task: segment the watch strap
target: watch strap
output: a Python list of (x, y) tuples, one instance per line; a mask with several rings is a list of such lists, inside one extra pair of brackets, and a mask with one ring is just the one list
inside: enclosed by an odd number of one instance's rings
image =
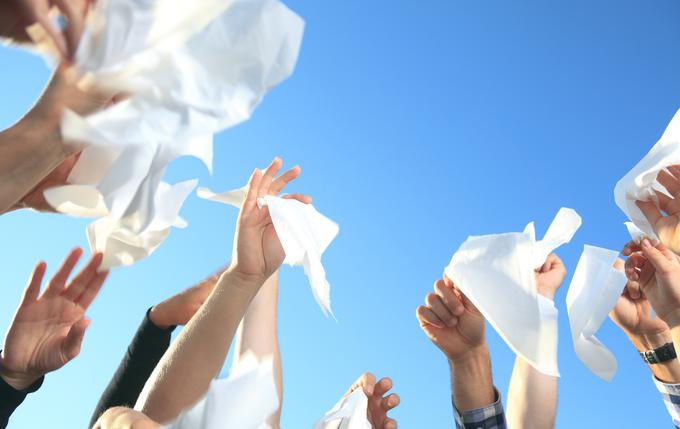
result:
[(669, 342), (655, 349), (645, 350), (647, 351), (640, 352), (642, 359), (649, 365), (661, 363), (677, 358), (676, 352), (674, 346), (672, 342)]

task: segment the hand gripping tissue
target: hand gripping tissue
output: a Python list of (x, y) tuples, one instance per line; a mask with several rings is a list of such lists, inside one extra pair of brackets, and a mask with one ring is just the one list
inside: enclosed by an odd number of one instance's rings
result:
[(646, 155), (616, 184), (614, 192), (616, 204), (627, 215), (631, 222), (626, 224), (633, 239), (638, 242), (644, 235), (657, 240), (657, 226), (651, 224), (637, 205), (635, 201), (651, 201), (659, 208), (659, 197), (657, 192), (663, 195), (669, 196), (669, 191), (656, 179), (660, 172), (671, 166), (680, 164), (680, 109), (672, 119), (662, 136)]
[(45, 191), (46, 200), (58, 211), (75, 216), (98, 218), (86, 229), (91, 249), (105, 253), (102, 269), (131, 264), (153, 252), (167, 236), (171, 227), (182, 227), (187, 224), (178, 215), (184, 201), (197, 184), (195, 179), (171, 185), (162, 181), (167, 165), (178, 157), (195, 156), (211, 170), (213, 134), (247, 120), (266, 92), (291, 75), (297, 59), (305, 23), (278, 0), (200, 0), (188, 2), (165, 0), (99, 0), (89, 13), (86, 27), (76, 54), (75, 67), (83, 77), (81, 81), (127, 95), (124, 100), (103, 111), (84, 117), (68, 111), (63, 115), (61, 127), (65, 140), (81, 145), (83, 149), (79, 159), (68, 179), (68, 185)]
[(553, 376), (559, 376), (557, 361), (557, 311), (552, 300), (544, 297), (537, 292), (535, 269), (541, 266), (552, 251), (563, 244), (568, 243), (581, 225), (581, 218), (573, 209), (561, 208), (542, 240), (536, 240), (533, 221), (521, 232), (469, 237), (454, 255), (445, 272), (480, 311), (513, 351), (542, 373)]
[[(303, 266), (311, 284), (313, 295), (325, 314), (333, 315), (330, 302), (330, 286), (326, 278), (326, 273), (321, 261), (321, 256), (339, 232), (339, 226), (334, 222), (320, 213), (310, 204), (305, 204), (296, 200), (269, 195), (258, 199), (258, 205), (260, 209), (267, 205), (276, 232), (286, 255), (285, 263), (295, 266), (299, 265)], [(218, 194), (202, 187), (198, 192), (199, 197), (206, 199), (231, 205), (240, 209), (245, 199), (246, 187)]]

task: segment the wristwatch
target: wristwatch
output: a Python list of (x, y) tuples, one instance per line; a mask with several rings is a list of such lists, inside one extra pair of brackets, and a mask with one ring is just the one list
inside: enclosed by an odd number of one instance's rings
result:
[(669, 342), (655, 349), (647, 350), (643, 352), (640, 352), (641, 357), (646, 363), (651, 365), (665, 362), (677, 358), (676, 352), (674, 346), (672, 342)]

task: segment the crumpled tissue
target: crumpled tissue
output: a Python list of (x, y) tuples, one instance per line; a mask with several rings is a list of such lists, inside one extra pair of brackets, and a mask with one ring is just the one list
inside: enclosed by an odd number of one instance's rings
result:
[[(339, 232), (339, 225), (320, 213), (310, 204), (306, 204), (293, 199), (286, 199), (275, 196), (266, 196), (257, 200), (259, 208), (267, 206), (275, 229), (287, 257), (284, 262), (292, 266), (303, 266), (306, 274), (309, 279), (315, 299), (326, 315), (330, 314), (334, 317), (331, 309), (330, 294), (330, 285), (326, 277), (326, 273), (321, 261), (321, 256)], [(219, 194), (204, 188), (198, 189), (198, 197), (235, 206), (240, 209), (245, 199), (246, 187)]]
[(368, 399), (361, 387), (342, 399), (315, 424), (313, 429), (372, 429), (372, 425), (368, 420), (367, 413)]
[(304, 21), (277, 0), (202, 0), (187, 2), (164, 0), (99, 0), (89, 14), (86, 27), (76, 54), (75, 68), (83, 75), (81, 83), (126, 93), (127, 98), (105, 110), (83, 117), (71, 111), (65, 111), (60, 125), (64, 139), (84, 148), (65, 186), (45, 191), (46, 200), (58, 211), (75, 216), (99, 218), (86, 230), (92, 251), (104, 251), (102, 269), (131, 264), (153, 252), (167, 236), (171, 226), (180, 227), (187, 224), (177, 216), (184, 201), (197, 182), (190, 181), (171, 186), (161, 182), (167, 165), (178, 157), (191, 156), (199, 158), (211, 171), (213, 134), (247, 120), (266, 92), (291, 75), (297, 59), (304, 29)]
[(188, 410), (184, 412), (173, 422), (163, 427), (163, 429), (268, 429), (271, 427), (266, 423), (270, 416), (278, 410), (280, 404), (273, 371), (273, 361), (270, 357), (259, 363), (253, 354), (247, 354), (232, 371), (228, 378), (213, 380), (205, 397)]
[(617, 370), (617, 362), (612, 353), (594, 336), (616, 303), (627, 283), (627, 279), (624, 273), (614, 268), (614, 264), (618, 257), (619, 252), (593, 246), (586, 245), (580, 258), (573, 276), (566, 298), (568, 315), (570, 324), (575, 352), (581, 361), (596, 375), (606, 381), (611, 381)]
[(658, 239), (653, 227), (636, 204), (636, 200), (654, 202), (658, 207), (658, 198), (654, 191), (658, 191), (663, 194), (670, 195), (667, 189), (656, 180), (658, 173), (670, 166), (680, 164), (680, 109), (672, 119), (662, 136), (645, 157), (617, 183), (614, 192), (616, 203), (638, 229), (633, 230), (628, 226), (629, 231), (634, 240), (638, 241), (643, 236)]
[(581, 225), (581, 217), (573, 209), (561, 208), (557, 214), (542, 240), (536, 241), (534, 222), (528, 224), (523, 233), (510, 233), (468, 237), (455, 254), (445, 270), (446, 274), (480, 311), (513, 351), (540, 372), (552, 376), (559, 376), (557, 361), (557, 311), (552, 300), (538, 294), (534, 270), (541, 266), (552, 251), (563, 244), (568, 243)]

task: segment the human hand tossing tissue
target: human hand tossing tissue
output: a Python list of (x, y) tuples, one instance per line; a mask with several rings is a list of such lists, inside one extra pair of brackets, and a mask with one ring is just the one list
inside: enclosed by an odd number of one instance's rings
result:
[(556, 254), (549, 254), (545, 262), (542, 266), (535, 270), (537, 289), (538, 293), (549, 299), (553, 299), (556, 292), (562, 284), (567, 274), (567, 271), (562, 261)]
[[(277, 178), (276, 176), (282, 167), (282, 161), (276, 157), (263, 173), (260, 169), (255, 169), (248, 182), (246, 196), (238, 218), (235, 240), (235, 247), (230, 272), (239, 277), (247, 284), (257, 285), (257, 289), (280, 267), (286, 256), (271, 219), (267, 205), (260, 208), (259, 199), (269, 195), (278, 195), (288, 183), (298, 177), (301, 171), (297, 165)], [(311, 203), (311, 198), (303, 195), (295, 194), (283, 197), (295, 199), (306, 204)]]
[[(90, 5), (95, 2), (92, 0), (4, 0), (0, 5), (0, 36), (22, 43), (32, 43), (37, 35), (33, 31), (39, 31), (52, 42), (63, 57), (67, 59), (72, 59), (74, 55), (83, 30), (85, 17)], [(55, 7), (67, 22), (63, 29), (59, 28), (55, 23), (51, 13)], [(40, 29), (35, 29), (35, 25), (39, 25)]]
[(428, 337), (447, 357), (450, 361), (455, 362), (480, 350), (486, 350), (485, 333), (485, 319), (479, 311), (455, 285), (448, 277), (444, 275), (444, 278), (436, 281), (434, 285), (434, 293), (429, 293), (425, 298), (426, 305), (418, 307), (417, 316), (421, 327)]
[(656, 178), (657, 182), (665, 187), (670, 196), (656, 190), (654, 191), (658, 200), (658, 206), (652, 201), (636, 201), (637, 205), (652, 226), (655, 232), (663, 244), (676, 254), (680, 254), (680, 165), (673, 165), (659, 172)]
[[(629, 286), (629, 294), (633, 295), (644, 294), (659, 317), (672, 328), (680, 326), (680, 263), (677, 256), (662, 244), (653, 245), (649, 239), (644, 238), (639, 247), (630, 249), (635, 253), (630, 255), (625, 265), (625, 274), (631, 282)], [(639, 286), (639, 292), (634, 291)]]
[(377, 381), (375, 376), (371, 373), (367, 372), (358, 378), (342, 398), (346, 398), (358, 389), (362, 389), (368, 398), (367, 415), (373, 429), (397, 429), (397, 421), (387, 416), (388, 412), (400, 404), (400, 399), (398, 395), (393, 393), (388, 395), (387, 392), (392, 389), (393, 384), (391, 378), (385, 377)]

